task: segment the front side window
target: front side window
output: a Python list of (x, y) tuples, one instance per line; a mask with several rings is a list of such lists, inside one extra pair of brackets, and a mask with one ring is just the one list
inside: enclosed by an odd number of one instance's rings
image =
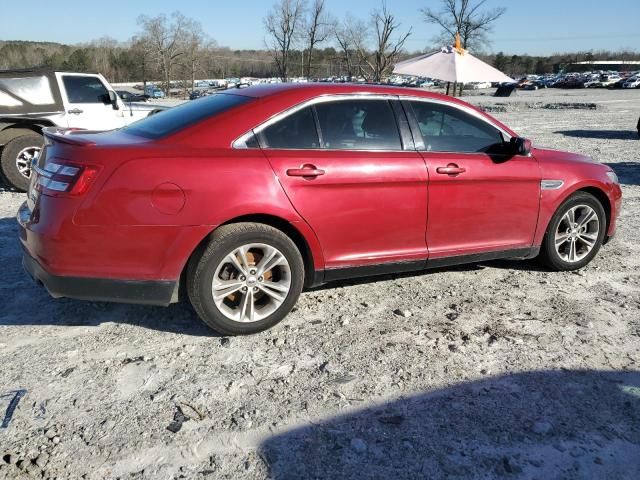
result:
[(504, 138), (499, 130), (483, 121), (454, 107), (428, 102), (410, 102), (420, 130), (427, 151), (472, 153), (477, 152), (485, 152), (502, 143)]
[(322, 135), (323, 148), (330, 149), (357, 150), (401, 150), (402, 146), (399, 131), (391, 105), (387, 100), (338, 100), (325, 103), (320, 103), (315, 106)]
[(64, 75), (63, 80), (64, 86), (70, 103), (96, 103), (109, 104), (109, 95), (107, 89), (97, 77), (73, 76)]
[(265, 148), (286, 149), (314, 149), (319, 148), (319, 141), (313, 111), (311, 107), (306, 107), (263, 129), (260, 134), (260, 139), (262, 144)]

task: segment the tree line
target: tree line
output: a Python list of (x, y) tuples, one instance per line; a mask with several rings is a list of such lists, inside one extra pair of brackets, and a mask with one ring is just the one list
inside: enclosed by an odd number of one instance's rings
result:
[(107, 37), (76, 46), (49, 42), (0, 41), (0, 70), (40, 66), (60, 70), (101, 73), (112, 82), (160, 82), (168, 92), (171, 81), (180, 80), (192, 89), (196, 78), (263, 77), (279, 77), (286, 80), (292, 77), (322, 78), (335, 76), (362, 77), (369, 81), (379, 82), (389, 75), (396, 62), (452, 43), (456, 32), (460, 33), (463, 46), (509, 75), (515, 76), (530, 73), (551, 73), (569, 64), (584, 60), (638, 59), (636, 52), (591, 52), (556, 54), (547, 56), (513, 55), (501, 52), (491, 56), (480, 53), (489, 45), (492, 26), (505, 12), (504, 8), (486, 9), (484, 0), (441, 0), (436, 4), (439, 8), (424, 8), (419, 12), (426, 24), (434, 26), (433, 46), (425, 46), (424, 51), (406, 52), (405, 43), (412, 33), (410, 28), (403, 28), (391, 9), (384, 2), (361, 17), (349, 15), (337, 20), (327, 9), (325, 0), (277, 0), (264, 18), (265, 47), (257, 50), (235, 50), (220, 45), (204, 31), (201, 23), (178, 12), (153, 17), (142, 15), (138, 18), (139, 32), (132, 38), (123, 42)]

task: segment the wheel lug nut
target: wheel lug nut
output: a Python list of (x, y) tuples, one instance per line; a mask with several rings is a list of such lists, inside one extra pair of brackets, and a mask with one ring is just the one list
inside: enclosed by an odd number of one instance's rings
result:
[(258, 290), (258, 287), (253, 287), (253, 291), (256, 292), (258, 292), (259, 288)]
[(240, 276), (240, 280), (243, 281), (247, 280), (246, 279), (246, 277), (244, 276)]
[(263, 281), (263, 277), (262, 276), (258, 278), (258, 281), (261, 282)]
[(247, 290), (247, 287), (245, 286), (244, 288), (243, 286), (241, 290), (244, 292), (248, 291)]
[(250, 270), (250, 274), (253, 275), (256, 273), (256, 270)]

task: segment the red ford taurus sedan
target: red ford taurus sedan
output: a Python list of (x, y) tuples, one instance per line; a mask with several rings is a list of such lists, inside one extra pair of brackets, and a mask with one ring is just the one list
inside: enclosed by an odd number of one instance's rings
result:
[(55, 297), (167, 305), (178, 300), (184, 290), (203, 322), (225, 334), (252, 334), (276, 324), (291, 310), (303, 289), (339, 279), (430, 268), (493, 259), (538, 257), (553, 270), (572, 270), (585, 266), (614, 232), (622, 196), (614, 171), (584, 156), (536, 148), (500, 122), (460, 100), (421, 91), (378, 86), (309, 84), (266, 86), (227, 91), (167, 110), (114, 132), (46, 131), (46, 145), (34, 169), (27, 201), (18, 212), (26, 270)]

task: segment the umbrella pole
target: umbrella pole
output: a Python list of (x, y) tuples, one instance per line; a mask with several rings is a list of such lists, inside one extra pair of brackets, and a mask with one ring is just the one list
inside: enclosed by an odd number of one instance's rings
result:
[(460, 84), (459, 95), (457, 96), (461, 97), (462, 95), (463, 89), (463, 85), (465, 84), (461, 83)]
[(454, 97), (456, 96), (457, 82), (453, 82), (452, 96)]
[(449, 95), (450, 83), (451, 82), (447, 82), (446, 91), (446, 95)]

